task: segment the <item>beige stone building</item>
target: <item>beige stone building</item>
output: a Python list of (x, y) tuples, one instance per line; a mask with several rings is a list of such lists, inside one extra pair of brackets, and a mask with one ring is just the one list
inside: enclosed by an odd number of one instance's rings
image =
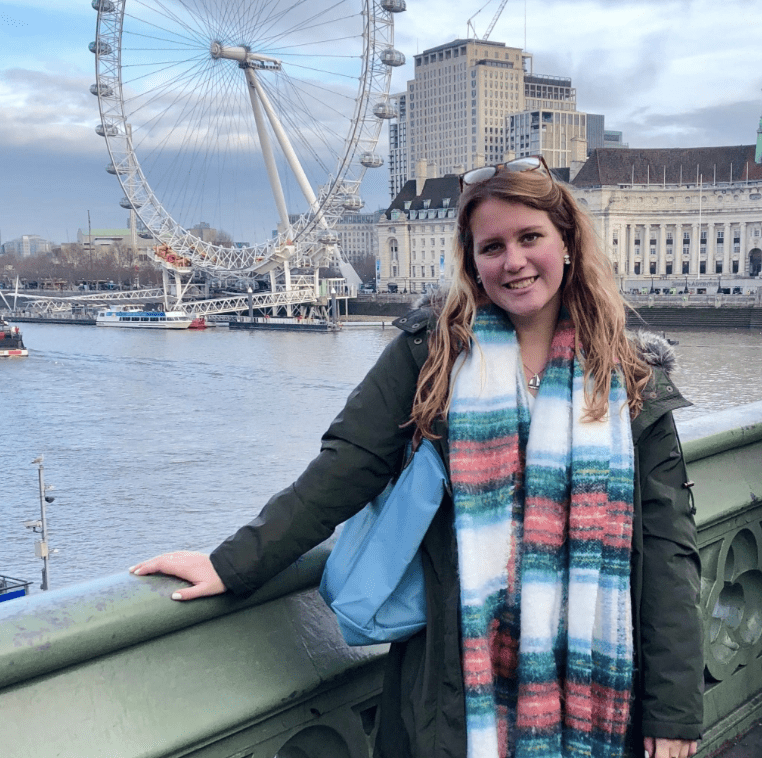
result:
[(644, 280), (661, 288), (686, 283), (690, 289), (700, 288), (708, 280), (743, 291), (757, 288), (762, 270), (762, 164), (755, 162), (755, 145), (678, 149), (597, 149), (572, 181), (576, 197), (585, 204), (596, 220), (603, 244), (612, 261), (624, 289), (631, 290)]
[(459, 178), (452, 174), (442, 177), (426, 178), (426, 164), (422, 161), (418, 168), (418, 179), (408, 181), (377, 224), (379, 255), (378, 291), (423, 292), (450, 280), (452, 273), (451, 253), (455, 227), (456, 207), (459, 194)]
[(550, 166), (570, 166), (573, 160), (584, 160), (586, 153), (586, 115), (576, 112), (576, 93), (569, 78), (539, 75), (532, 72), (532, 56), (519, 48), (509, 47), (500, 42), (474, 39), (460, 39), (425, 51), (414, 58), (414, 79), (408, 81), (406, 92), (391, 96), (398, 115), (390, 123), (390, 194), (395, 198), (409, 179), (417, 177), (416, 168), (421, 160), (435, 165), (440, 176), (487, 164), (494, 164), (518, 155), (535, 154), (542, 150)]

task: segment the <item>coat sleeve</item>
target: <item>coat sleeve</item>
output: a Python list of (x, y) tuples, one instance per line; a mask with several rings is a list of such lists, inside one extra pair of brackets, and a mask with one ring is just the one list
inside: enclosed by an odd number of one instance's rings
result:
[(412, 353), (408, 335), (399, 335), (384, 351), (375, 365), (360, 384), (350, 395), (343, 409), (323, 436), (320, 452), (294, 483), (271, 498), (256, 518), (222, 543), (211, 554), (212, 564), (227, 588), (238, 595), (250, 594), (310, 549), (329, 537), (337, 525), (353, 515), (382, 491), (399, 466), (407, 441), (412, 435), (412, 427), (404, 426), (409, 419), (418, 375), (418, 365)]
[(688, 478), (672, 414), (668, 411), (647, 429), (638, 442), (639, 480), (642, 510), (643, 568), (640, 614), (642, 703), (642, 732), (644, 736), (694, 740), (700, 738), (703, 719), (703, 667), (702, 622), (700, 608), (700, 560), (690, 497), (684, 485)]

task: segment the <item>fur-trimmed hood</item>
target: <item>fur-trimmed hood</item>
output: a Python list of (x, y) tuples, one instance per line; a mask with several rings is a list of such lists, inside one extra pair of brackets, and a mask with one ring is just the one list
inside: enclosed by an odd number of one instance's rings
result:
[(635, 332), (628, 332), (628, 338), (637, 349), (642, 359), (650, 366), (663, 369), (667, 375), (671, 374), (678, 364), (673, 347), (665, 337), (646, 330), (639, 330)]

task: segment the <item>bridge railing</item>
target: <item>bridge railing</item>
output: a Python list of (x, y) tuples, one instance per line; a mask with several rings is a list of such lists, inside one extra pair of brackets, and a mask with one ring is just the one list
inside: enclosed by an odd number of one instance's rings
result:
[(679, 426), (690, 478), (695, 482), (694, 490), (702, 567), (702, 608), (704, 621), (705, 691), (705, 736), (701, 753), (705, 755), (748, 727), (762, 716), (762, 401), (687, 421)]
[[(315, 549), (244, 602), (224, 596), (180, 604), (168, 599), (181, 582), (166, 576), (136, 578), (124, 573), (0, 604), (0, 754), (5, 758), (181, 758), (368, 758), (373, 738), (385, 647), (349, 648), (342, 641), (333, 618), (315, 591), (330, 544)], [(694, 481), (703, 569), (702, 584), (706, 671), (706, 734), (700, 753), (706, 757), (762, 716), (762, 405), (761, 401), (679, 424), (690, 476)]]

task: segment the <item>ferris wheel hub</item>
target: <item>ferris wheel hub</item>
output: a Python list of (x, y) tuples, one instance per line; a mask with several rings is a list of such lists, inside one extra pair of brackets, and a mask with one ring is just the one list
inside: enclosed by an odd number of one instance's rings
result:
[(210, 49), (211, 56), (215, 59), (223, 58), (237, 61), (241, 65), (256, 68), (275, 70), (281, 70), (282, 63), (279, 59), (261, 54), (252, 52), (246, 46), (227, 46), (223, 45), (218, 42), (212, 42)]

